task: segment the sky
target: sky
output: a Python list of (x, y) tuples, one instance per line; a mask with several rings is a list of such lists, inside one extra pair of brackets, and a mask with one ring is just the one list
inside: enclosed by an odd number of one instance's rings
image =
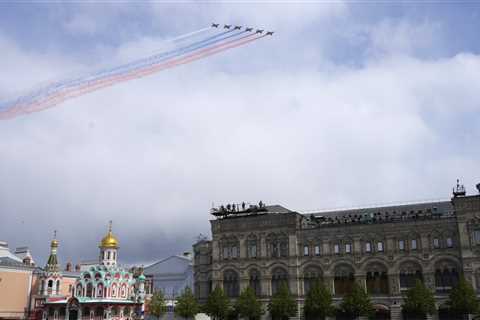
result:
[(457, 178), (465, 184), (468, 194), (476, 194), (475, 184), (480, 183), (480, 41), (480, 4), (473, 2), (306, 1), (166, 2), (83, 2), (71, 1), (0, 2), (0, 102), (51, 80), (149, 55), (175, 36), (208, 26), (213, 22), (256, 26), (275, 31), (274, 36), (194, 63), (100, 90), (65, 102), (49, 110), (0, 122), (0, 240), (8, 241), (11, 248), (27, 245), (40, 265), (45, 263), (54, 229), (58, 231), (60, 262), (97, 259), (99, 242), (107, 230), (108, 221), (113, 219), (113, 230), (120, 242), (120, 262), (127, 264), (144, 264), (191, 249), (199, 234), (210, 236), (209, 209), (220, 204), (262, 201), (302, 212), (324, 209), (442, 199), (449, 199)]

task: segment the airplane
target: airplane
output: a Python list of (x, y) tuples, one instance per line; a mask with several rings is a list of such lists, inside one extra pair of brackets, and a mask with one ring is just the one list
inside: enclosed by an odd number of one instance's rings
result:
[(235, 25), (234, 30), (239, 30), (243, 27), (239, 26), (236, 26)]
[(250, 27), (247, 27), (245, 31), (250, 32), (254, 29)]
[(257, 29), (255, 33), (258, 34), (264, 33), (263, 32), (264, 30)]
[(272, 31), (270, 31), (265, 34), (267, 35), (271, 35), (272, 37), (274, 32)]
[(231, 25), (226, 25), (225, 23), (224, 28), (226, 29), (230, 29)]
[(217, 24), (214, 23), (213, 22), (211, 27), (218, 28), (219, 26), (218, 22)]

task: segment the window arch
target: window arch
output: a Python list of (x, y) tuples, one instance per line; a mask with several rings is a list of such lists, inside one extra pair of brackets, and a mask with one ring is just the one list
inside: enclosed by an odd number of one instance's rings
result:
[(381, 295), (389, 293), (389, 286), (388, 281), (387, 268), (383, 264), (377, 263), (372, 263), (367, 266), (366, 271), (366, 280), (367, 292), (372, 295)]
[(288, 286), (288, 277), (289, 279), (288, 273), (286, 270), (280, 267), (278, 267), (273, 270), (272, 275), (271, 285), (272, 289), (272, 295), (276, 294), (284, 283)]
[(421, 266), (417, 262), (404, 262), (400, 267), (400, 289), (405, 290), (411, 288), (415, 286), (417, 280), (424, 282), (423, 281), (423, 274)]
[(435, 284), (437, 292), (445, 292), (450, 290), (458, 284), (459, 278), (458, 268), (456, 264), (449, 261), (441, 261), (435, 264)]
[(254, 269), (251, 269), (249, 273), (249, 285), (251, 289), (255, 292), (255, 294), (257, 297), (261, 295), (261, 286), (260, 273), (258, 270)]
[(222, 258), (225, 259), (235, 259), (239, 257), (239, 242), (237, 238), (233, 236), (228, 238), (224, 238), (221, 240), (222, 254)]
[(306, 268), (305, 268), (303, 277), (304, 281), (304, 294), (306, 295), (314, 285), (317, 281), (322, 282), (323, 280), (323, 275), (322, 270), (318, 267), (314, 266), (310, 266)]
[(239, 279), (238, 274), (236, 271), (232, 270), (228, 270), (224, 272), (224, 276), (223, 281), (224, 291), (228, 297), (237, 297), (239, 294)]
[(335, 267), (334, 276), (334, 289), (336, 295), (343, 295), (347, 293), (351, 292), (355, 280), (354, 275), (354, 269), (349, 265), (340, 265)]

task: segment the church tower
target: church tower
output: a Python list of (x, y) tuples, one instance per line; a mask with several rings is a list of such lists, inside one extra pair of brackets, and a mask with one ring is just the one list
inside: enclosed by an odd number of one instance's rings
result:
[(41, 277), (41, 282), (39, 290), (41, 295), (49, 296), (53, 296), (60, 295), (60, 288), (62, 277), (60, 270), (60, 265), (57, 257), (57, 253), (59, 242), (56, 238), (56, 231), (54, 231), (54, 237), (51, 242), (50, 247), (50, 254), (48, 260), (43, 273)]
[(99, 260), (100, 264), (107, 266), (116, 266), (117, 264), (118, 241), (112, 233), (112, 220), (109, 224), (109, 229), (108, 233), (102, 240), (99, 247), (100, 249), (100, 253)]

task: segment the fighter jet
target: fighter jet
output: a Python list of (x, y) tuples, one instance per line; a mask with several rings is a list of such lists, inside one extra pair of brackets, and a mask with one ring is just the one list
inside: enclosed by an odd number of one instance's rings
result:
[(268, 35), (273, 36), (274, 31), (273, 33), (273, 31), (270, 31), (265, 34)]
[(239, 26), (236, 26), (235, 25), (234, 30), (239, 30), (243, 27)]
[(211, 27), (218, 28), (219, 26), (218, 22), (217, 24), (213, 23), (212, 23)]
[(250, 32), (254, 29), (250, 27), (247, 27), (245, 31)]
[(264, 30), (257, 29), (255, 33), (258, 34), (262, 34)]
[(231, 25), (226, 25), (225, 23), (224, 28), (225, 29), (230, 29)]

